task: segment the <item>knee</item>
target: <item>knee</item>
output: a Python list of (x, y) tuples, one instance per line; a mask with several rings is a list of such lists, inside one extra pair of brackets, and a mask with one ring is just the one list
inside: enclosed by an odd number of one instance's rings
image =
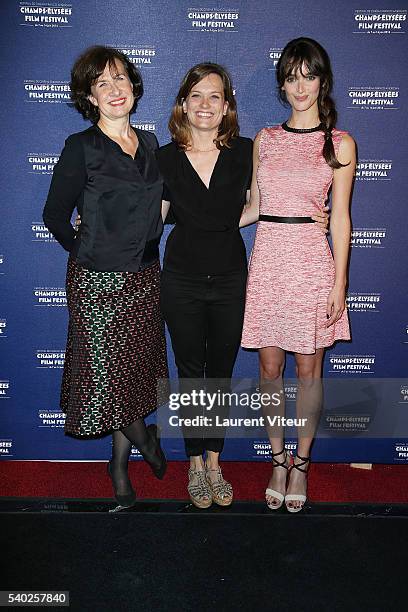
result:
[(311, 388), (318, 383), (320, 383), (320, 375), (317, 373), (315, 368), (308, 365), (297, 365), (296, 368), (296, 374), (298, 379), (299, 385), (306, 389)]
[(260, 375), (262, 379), (269, 381), (273, 381), (281, 378), (283, 373), (284, 366), (284, 362), (264, 362), (260, 361)]

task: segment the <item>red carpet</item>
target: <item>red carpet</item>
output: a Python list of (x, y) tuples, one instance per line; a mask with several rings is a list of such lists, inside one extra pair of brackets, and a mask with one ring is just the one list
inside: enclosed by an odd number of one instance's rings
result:
[[(0, 495), (10, 497), (87, 498), (112, 498), (112, 490), (105, 463), (70, 463), (2, 461), (0, 465), (1, 484)], [(310, 500), (316, 502), (329, 502), (408, 503), (407, 466), (383, 465), (374, 465), (372, 470), (355, 469), (345, 464), (326, 464), (318, 463), (311, 465), (309, 473), (309, 484), (308, 495)], [(156, 481), (147, 465), (143, 462), (132, 462), (129, 469), (132, 482), (140, 498), (155, 499), (186, 499), (187, 463), (181, 462), (170, 462), (164, 481)], [(223, 462), (223, 476), (233, 483), (235, 500), (262, 500), (271, 469), (269, 463), (231, 462)]]

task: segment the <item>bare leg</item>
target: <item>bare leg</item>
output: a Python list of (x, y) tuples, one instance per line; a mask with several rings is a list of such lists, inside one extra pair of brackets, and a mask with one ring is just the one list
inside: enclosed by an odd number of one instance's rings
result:
[[(318, 425), (321, 412), (322, 400), (322, 384), (321, 380), (322, 364), (324, 353), (324, 349), (317, 349), (314, 355), (295, 354), (296, 366), (298, 381), (298, 386), (296, 407), (298, 419), (305, 419), (305, 426), (298, 428), (298, 438), (297, 455), (304, 458), (309, 457), (311, 445)], [(306, 473), (296, 469), (292, 469), (290, 475), (287, 494), (297, 494), (306, 495), (307, 485), (307, 477)], [(301, 508), (304, 503), (298, 500), (288, 502), (289, 506), (295, 508)], [(301, 460), (295, 457), (294, 462), (295, 465), (301, 463)], [(302, 467), (307, 469), (308, 465)]]
[[(277, 347), (268, 347), (259, 349), (260, 383), (262, 393), (267, 393), (271, 398), (269, 405), (263, 405), (263, 413), (265, 420), (268, 437), (271, 445), (272, 453), (276, 454), (281, 452), (284, 447), (284, 432), (283, 427), (279, 425), (273, 426), (269, 424), (268, 417), (272, 418), (275, 416), (283, 417), (285, 413), (285, 405), (283, 389), (283, 381), (282, 376), (285, 363), (285, 351)], [(275, 465), (273, 469), (271, 479), (269, 480), (268, 487), (285, 495), (287, 471), (286, 469)], [(281, 502), (275, 497), (268, 495), (266, 497), (267, 504), (271, 506), (279, 506)], [(281, 398), (280, 404), (275, 406), (272, 400), (272, 396)], [(285, 461), (285, 454), (283, 453), (275, 458), (280, 462)]]

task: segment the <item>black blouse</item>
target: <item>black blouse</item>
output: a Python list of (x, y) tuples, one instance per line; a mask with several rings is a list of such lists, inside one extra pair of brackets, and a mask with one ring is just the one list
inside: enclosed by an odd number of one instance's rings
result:
[(192, 166), (185, 153), (172, 143), (160, 148), (157, 152), (159, 167), (165, 183), (163, 197), (171, 203), (169, 214), (175, 225), (167, 240), (163, 266), (164, 270), (191, 274), (214, 275), (246, 270), (246, 251), (239, 229), (239, 221), (245, 202), (246, 192), (250, 185), (252, 170), (252, 142), (249, 138), (238, 137), (232, 141), (231, 148), (222, 147), (215, 165), (208, 189)]
[[(155, 153), (158, 146), (155, 135), (135, 128), (139, 143), (135, 160), (97, 126), (93, 126), (83, 132), (69, 136), (55, 168), (43, 216), (46, 225), (58, 241), (82, 267), (98, 271), (122, 271), (137, 272), (141, 267), (159, 258), (158, 246), (162, 232), (161, 201), (163, 182), (159, 174)], [(81, 216), (81, 225), (78, 234), (73, 230), (70, 220), (75, 207)]]

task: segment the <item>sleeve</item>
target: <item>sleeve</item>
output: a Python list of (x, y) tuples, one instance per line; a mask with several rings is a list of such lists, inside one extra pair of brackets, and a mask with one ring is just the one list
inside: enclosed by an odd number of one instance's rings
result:
[(43, 212), (44, 223), (64, 249), (68, 251), (72, 249), (76, 235), (71, 223), (71, 217), (78, 199), (86, 183), (86, 172), (84, 154), (80, 140), (71, 135), (67, 140), (58, 162), (55, 167), (46, 203)]

